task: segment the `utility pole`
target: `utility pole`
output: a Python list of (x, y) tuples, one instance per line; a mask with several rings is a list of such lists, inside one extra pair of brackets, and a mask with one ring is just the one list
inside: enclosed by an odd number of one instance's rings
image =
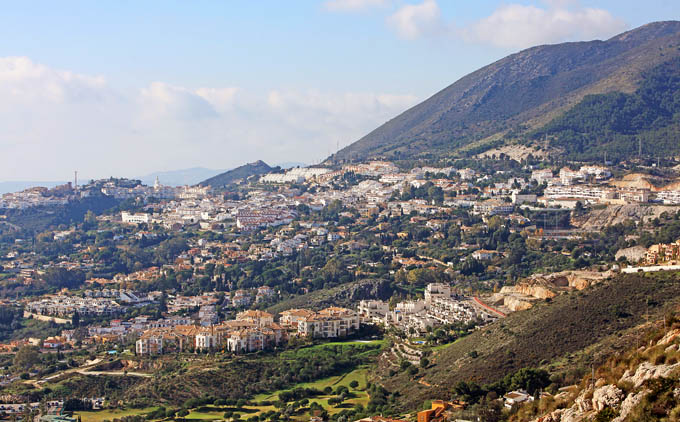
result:
[(595, 382), (594, 367), (594, 363), (591, 363), (591, 383), (593, 391), (595, 390)]
[(640, 159), (641, 159), (642, 151), (642, 140), (639, 136), (638, 141), (638, 154)]

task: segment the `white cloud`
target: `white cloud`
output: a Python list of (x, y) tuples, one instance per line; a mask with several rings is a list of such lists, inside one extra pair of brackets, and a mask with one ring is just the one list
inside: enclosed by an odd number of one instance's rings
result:
[(407, 39), (415, 39), (425, 35), (436, 33), (441, 29), (442, 23), (440, 10), (436, 0), (423, 0), (423, 2), (418, 4), (408, 4), (401, 7), (393, 14), (387, 18), (387, 23), (396, 30), (400, 37)]
[(162, 82), (154, 82), (148, 87), (141, 90), (141, 100), (145, 114), (149, 117), (166, 117), (182, 119), (192, 119), (212, 117), (217, 117), (217, 112), (211, 103), (202, 96), (195, 92), (185, 88), (181, 87), (172, 86)]
[(547, 8), (514, 4), (503, 5), (489, 16), (480, 20), (464, 30), (464, 36), (474, 42), (479, 42), (505, 48), (524, 48), (536, 45), (578, 40), (588, 40), (598, 38), (607, 38), (625, 30), (627, 25), (621, 20), (615, 17), (608, 11), (601, 9), (579, 7), (577, 3), (569, 0), (549, 0)]
[(387, 22), (402, 39), (412, 40), (425, 37), (438, 37), (461, 38), (469, 42), (486, 44), (504, 48), (524, 48), (542, 44), (610, 37), (627, 29), (627, 24), (604, 9), (583, 7), (578, 0), (540, 0), (541, 5), (505, 4), (496, 9), (492, 14), (466, 26), (456, 26), (454, 21), (447, 21), (442, 15), (437, 0), (423, 0), (419, 3), (404, 5), (387, 18)]
[(231, 109), (235, 102), (237, 94), (240, 90), (236, 87), (228, 87), (226, 88), (200, 88), (194, 91), (196, 94), (207, 101), (217, 110), (222, 111), (226, 111)]
[(88, 76), (67, 71), (55, 70), (40, 64), (35, 63), (26, 57), (5, 57), (0, 59), (0, 92), (7, 102), (9, 96), (14, 101), (28, 101), (39, 100), (55, 102), (73, 102), (99, 100), (106, 92), (106, 80), (100, 76)]
[(323, 4), (327, 10), (334, 11), (352, 12), (359, 11), (375, 7), (379, 7), (386, 6), (389, 2), (389, 0), (328, 0)]
[(234, 87), (212, 87), (190, 88), (157, 81), (133, 91), (116, 90), (102, 78), (64, 71), (37, 64), (26, 58), (0, 58), (0, 152), (0, 180), (66, 180), (76, 168), (83, 177), (136, 176), (158, 170), (202, 166), (216, 168), (229, 168), (261, 158), (273, 164), (284, 161), (315, 162), (334, 150), (337, 140), (346, 145), (417, 102), (415, 96), (365, 92), (332, 92), (273, 89), (260, 93)]

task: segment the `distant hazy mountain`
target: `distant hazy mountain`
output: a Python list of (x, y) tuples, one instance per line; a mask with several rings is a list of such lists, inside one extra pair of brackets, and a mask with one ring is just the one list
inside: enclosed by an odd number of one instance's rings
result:
[(59, 181), (42, 182), (36, 181), (8, 181), (4, 182), (0, 182), (0, 194), (15, 192), (21, 191), (28, 188), (33, 187), (39, 186), (44, 187), (51, 188), (55, 186), (64, 184), (67, 182)]
[(426, 100), (392, 119), (334, 155), (329, 160), (362, 160), (381, 157), (397, 159), (436, 158), (445, 155), (475, 154), (484, 148), (518, 142), (576, 159), (600, 156), (606, 152), (624, 158), (636, 151), (640, 140), (651, 153), (680, 154), (680, 102), (678, 98), (680, 69), (680, 21), (654, 22), (604, 41), (574, 42), (533, 47), (509, 56), (469, 74)]
[(268, 173), (275, 169), (259, 159), (258, 161), (241, 166), (205, 180), (200, 183), (201, 186), (211, 186), (214, 188), (222, 188), (241, 180), (247, 179), (249, 176), (260, 175)]
[(224, 169), (218, 170), (199, 167), (170, 171), (155, 172), (139, 178), (145, 185), (153, 185), (157, 177), (162, 185), (173, 186), (194, 185), (202, 181), (217, 175), (225, 171)]

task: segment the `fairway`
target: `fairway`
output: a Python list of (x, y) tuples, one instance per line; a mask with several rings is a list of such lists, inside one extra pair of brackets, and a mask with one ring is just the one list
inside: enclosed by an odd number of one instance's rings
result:
[[(365, 367), (361, 367), (353, 371), (343, 375), (334, 376), (311, 382), (298, 384), (291, 388), (279, 390), (269, 393), (263, 393), (253, 397), (253, 402), (270, 401), (274, 401), (278, 399), (278, 393), (285, 391), (289, 391), (295, 388), (313, 388), (321, 390), (329, 386), (334, 389), (340, 386), (347, 386), (349, 389), (349, 384), (353, 381), (357, 381), (359, 384), (358, 390), (362, 390), (365, 389), (367, 381), (366, 380), (367, 370)], [(360, 393), (360, 391), (350, 390), (355, 393)]]
[(158, 407), (146, 407), (148, 408), (134, 409), (116, 409), (96, 411), (88, 411), (74, 412), (74, 416), (80, 416), (83, 422), (101, 422), (105, 420), (111, 420), (125, 416), (141, 415), (156, 410)]

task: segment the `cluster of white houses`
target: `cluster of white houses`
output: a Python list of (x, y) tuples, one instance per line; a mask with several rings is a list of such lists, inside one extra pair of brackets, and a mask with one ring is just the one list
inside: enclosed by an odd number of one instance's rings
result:
[(432, 283), (427, 285), (423, 300), (406, 301), (398, 303), (394, 309), (390, 309), (389, 304), (383, 301), (371, 300), (362, 300), (359, 305), (359, 315), (365, 321), (388, 326), (392, 326), (412, 335), (418, 335), (426, 332), (429, 327), (460, 322), (468, 323), (477, 321), (482, 322), (489, 320), (495, 316), (472, 305), (470, 301), (452, 294), (451, 286), (440, 283)]
[(282, 312), (278, 323), (274, 321), (273, 315), (264, 311), (250, 310), (237, 314), (236, 319), (207, 327), (195, 325), (182, 325), (167, 327), (158, 327), (145, 331), (136, 342), (136, 354), (141, 355), (154, 355), (183, 350), (223, 350), (239, 353), (251, 352), (273, 348), (282, 344), (291, 336), (300, 336), (316, 338), (342, 338), (357, 332), (360, 327), (360, 318), (356, 312), (347, 308), (332, 307), (316, 312), (305, 309), (294, 309)]

